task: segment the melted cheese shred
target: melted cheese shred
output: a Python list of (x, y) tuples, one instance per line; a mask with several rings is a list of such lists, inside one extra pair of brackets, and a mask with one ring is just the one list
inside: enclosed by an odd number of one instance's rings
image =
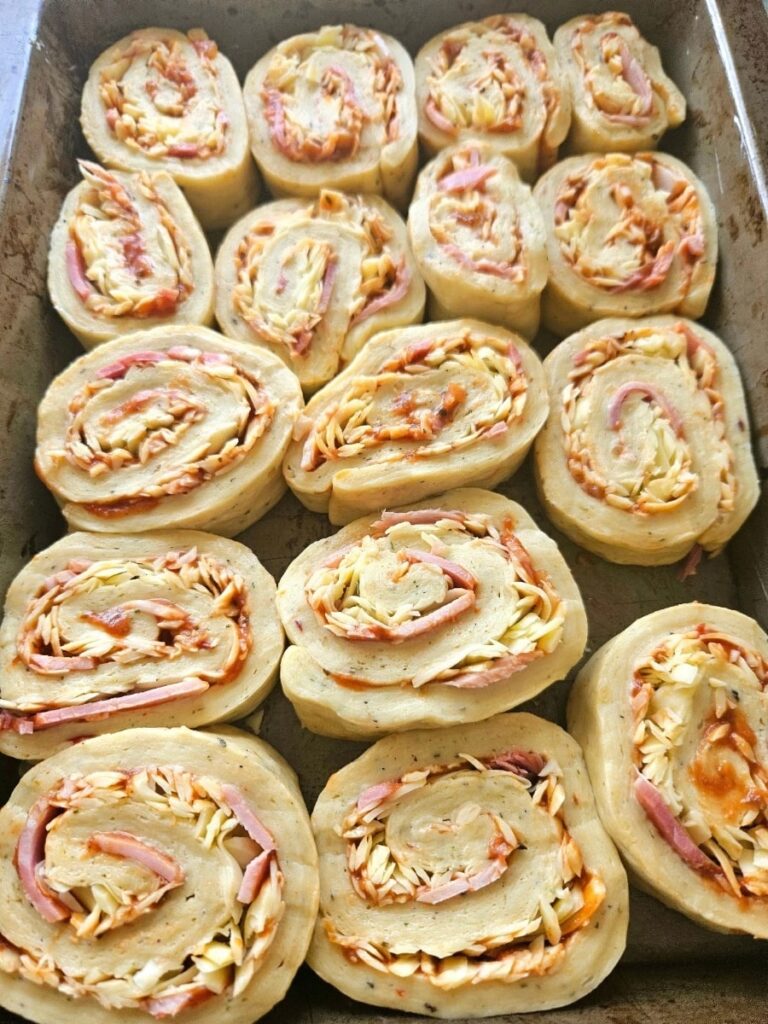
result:
[(10, 585), (0, 635), (0, 750), (12, 756), (40, 760), (84, 734), (111, 732), (139, 725), (200, 725), (241, 717), (253, 710), (269, 691), (276, 677), (284, 640), (275, 605), (275, 582), (248, 548), (235, 542), (197, 531), (174, 530), (128, 536), (72, 533), (34, 557)]
[(241, 341), (261, 344), (280, 357), (297, 375), (304, 390), (311, 393), (329, 381), (377, 332), (421, 321), (426, 291), (408, 245), (405, 225), (394, 210), (376, 195), (349, 195), (325, 189), (316, 200), (286, 199), (261, 206), (234, 225), (223, 241), (216, 258), (217, 318), (225, 334)]
[(646, 152), (633, 155), (618, 153), (572, 157), (556, 165), (538, 181), (533, 191), (544, 217), (551, 275), (543, 296), (542, 314), (545, 327), (557, 334), (564, 336), (604, 316), (641, 316), (669, 312), (693, 318), (703, 316), (713, 284), (717, 260), (717, 231), (714, 207), (702, 182), (680, 161), (667, 154)]
[(292, 771), (266, 744), (234, 729), (205, 733), (181, 729), (133, 729), (117, 735), (88, 739), (31, 768), (0, 813), (2, 856), (0, 875), (0, 972), (6, 979), (0, 991), (0, 1005), (36, 1020), (50, 1019), (52, 1011), (62, 1022), (102, 1024), (116, 1015), (142, 1012), (147, 1018), (164, 1019), (195, 1007), (195, 1020), (251, 1024), (283, 996), (306, 951), (317, 908), (317, 858), (307, 815)]
[(106, 167), (135, 171), (166, 171), (181, 187), (205, 230), (226, 227), (254, 205), (258, 195), (258, 179), (249, 151), (244, 105), (238, 81), (232, 66), (202, 29), (192, 29), (186, 34), (171, 29), (150, 28), (133, 31), (100, 55), (91, 67), (82, 98), (81, 124), (88, 143)]
[(423, 46), (415, 60), (420, 139), (430, 155), (455, 142), (484, 141), (496, 152), (514, 161), (523, 179), (530, 182), (557, 159), (558, 148), (565, 138), (571, 121), (570, 96), (556, 53), (541, 22), (525, 14), (502, 14), (459, 25), (439, 34)]
[(659, 899), (706, 927), (725, 932), (737, 932), (768, 938), (768, 913), (764, 902), (768, 889), (768, 694), (768, 638), (753, 619), (728, 609), (693, 602), (662, 610), (640, 619), (598, 651), (582, 671), (573, 687), (569, 710), (569, 729), (583, 746), (602, 821), (631, 867)]
[(282, 686), (305, 726), (319, 733), (347, 738), (370, 738), (387, 732), (481, 720), (532, 698), (554, 680), (563, 678), (580, 658), (586, 642), (586, 617), (578, 589), (554, 542), (544, 535), (520, 506), (495, 493), (461, 488), (411, 507), (369, 516), (310, 546), (291, 564), (278, 585), (278, 608), (292, 645), (280, 665)]
[(576, 17), (561, 25), (554, 35), (554, 46), (570, 87), (573, 104), (571, 131), (567, 143), (569, 151), (574, 153), (627, 152), (656, 148), (666, 130), (680, 125), (686, 117), (686, 99), (664, 71), (658, 49), (645, 40), (628, 14), (609, 11), (601, 14)]
[(370, 341), (340, 375), (313, 396), (298, 424), (283, 467), (288, 484), (306, 506), (316, 511), (328, 511), (332, 522), (342, 525), (365, 512), (420, 499), (449, 485), (475, 484), (491, 487), (511, 475), (520, 463), (548, 413), (543, 375), (537, 356), (520, 336), (477, 321), (465, 319), (386, 331)]
[(387, 737), (335, 774), (319, 797), (311, 818), (321, 862), (320, 912), (307, 962), (318, 974), (352, 998), (401, 1011), (424, 1012), (448, 1019), (557, 1008), (581, 997), (610, 972), (624, 948), (628, 913), (626, 877), (615, 850), (598, 821), (580, 749), (560, 728), (528, 714), (501, 715), (481, 724)]
[(399, 207), (406, 205), (418, 161), (413, 67), (408, 53), (392, 36), (347, 24), (329, 26), (284, 40), (257, 61), (245, 80), (244, 93), (253, 154), (274, 196), (314, 196), (324, 189), (380, 194)]
[(541, 292), (546, 284), (548, 269), (543, 219), (527, 185), (521, 183), (515, 166), (486, 142), (466, 142), (447, 147), (420, 172), (407, 223), (412, 248), (430, 292), (429, 314), (433, 320), (459, 315), (480, 317), (532, 338), (538, 330)]
[(83, 181), (68, 194), (52, 234), (48, 270), (48, 289), (57, 311), (86, 348), (136, 330), (170, 322), (209, 324), (213, 317), (213, 266), (207, 242), (181, 190), (165, 172), (112, 172), (86, 161), (78, 162)]
[(232, 341), (202, 327), (161, 327), (109, 342), (76, 361), (52, 382), (39, 408), (36, 470), (53, 492), (72, 527), (120, 534), (167, 526), (210, 528), (232, 536), (263, 515), (279, 499), (284, 487), (279, 467), (302, 403), (298, 381), (277, 357), (266, 351)]
[(534, 446), (537, 483), (546, 511), (556, 525), (581, 545), (612, 561), (650, 565), (675, 563), (697, 545), (715, 555), (742, 525), (758, 499), (758, 479), (752, 455), (743, 387), (734, 358), (719, 338), (696, 323), (671, 316), (602, 320), (562, 341), (544, 362), (552, 411)]

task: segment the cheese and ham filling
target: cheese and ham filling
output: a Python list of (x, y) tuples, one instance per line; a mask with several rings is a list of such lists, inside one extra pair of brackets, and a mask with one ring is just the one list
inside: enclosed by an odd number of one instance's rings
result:
[(93, 515), (109, 518), (155, 508), (164, 498), (187, 494), (240, 463), (255, 447), (272, 423), (276, 408), (261, 381), (227, 353), (181, 345), (160, 351), (147, 350), (131, 353), (96, 371), (69, 400), (66, 428), (62, 446), (46, 451), (46, 461), (52, 466), (65, 464), (104, 494), (76, 502)]
[(252, 647), (248, 585), (238, 572), (210, 554), (192, 548), (132, 559), (73, 559), (60, 571), (47, 578), (29, 600), (16, 637), (16, 661), (28, 670), (16, 683), (10, 675), (4, 682), (0, 702), (0, 728), (26, 734), (70, 722), (102, 720), (123, 710), (134, 710), (193, 696), (237, 678)]
[(88, 188), (82, 192), (70, 221), (65, 253), (67, 271), (71, 285), (87, 311), (97, 316), (112, 318), (129, 317), (142, 318), (171, 316), (195, 288), (192, 275), (190, 246), (165, 203), (153, 186), (152, 177), (144, 172), (137, 174), (133, 192), (112, 173), (91, 162), (79, 161), (80, 171)]
[(556, 192), (554, 210), (554, 235), (564, 261), (576, 275), (592, 286), (608, 293), (653, 291), (673, 279), (680, 297), (687, 295), (695, 268), (706, 252), (705, 223), (696, 186), (677, 170), (650, 153), (633, 156), (615, 153), (598, 157), (566, 176)]
[[(617, 385), (607, 409), (596, 408), (591, 394), (598, 388), (602, 373), (613, 368), (620, 374), (623, 360), (632, 366), (638, 358), (657, 360), (660, 367), (672, 367), (681, 376), (687, 392), (702, 395), (707, 403), (717, 446), (710, 454), (719, 478), (718, 514), (733, 512), (738, 484), (734, 469), (734, 457), (726, 433), (723, 396), (718, 389), (719, 367), (716, 352), (680, 321), (668, 327), (638, 325), (617, 333), (609, 333), (591, 340), (573, 356), (567, 383), (562, 392), (561, 417), (567, 466), (572, 478), (586, 493), (631, 514), (651, 515), (667, 513), (681, 506), (699, 487), (699, 474), (693, 465), (687, 434), (686, 413), (651, 380), (629, 380)], [(589, 436), (597, 415), (605, 419), (605, 429), (613, 435), (610, 466), (590, 449)]]
[(347, 935), (328, 915), (322, 921), (328, 942), (341, 948), (347, 960), (402, 979), (419, 978), (443, 992), (489, 981), (512, 983), (553, 972), (563, 965), (573, 935), (590, 924), (608, 893), (599, 873), (585, 864), (580, 847), (568, 830), (562, 813), (566, 798), (561, 766), (544, 752), (516, 748), (483, 758), (464, 753), (456, 761), (428, 765), (365, 789), (339, 827), (344, 842), (348, 877), (356, 895), (370, 907), (414, 903), (451, 905), (458, 898), (498, 884), (517, 872), (525, 873), (531, 858), (539, 858), (546, 881), (513, 899), (522, 916), (498, 931), (491, 925), (471, 942), (445, 956), (422, 949), (405, 932), (401, 943)]
[(261, 99), (273, 146), (284, 156), (296, 163), (325, 163), (354, 158), (362, 148), (375, 149), (400, 138), (402, 116), (400, 108), (404, 87), (403, 76), (385, 42), (375, 31), (345, 25), (324, 27), (316, 33), (286, 40), (276, 47), (263, 81)]
[[(149, 945), (144, 957), (114, 974), (83, 959), (76, 970), (69, 954), (27, 949), (0, 937), (0, 970), (55, 989), (69, 998), (91, 997), (108, 1010), (143, 1011), (163, 1020), (224, 992), (236, 999), (247, 988), (269, 951), (285, 908), (278, 850), (274, 840), (237, 787), (170, 765), (129, 770), (106, 770), (65, 777), (31, 807), (17, 843), (14, 862), (23, 894), (45, 921), (56, 926), (57, 944), (69, 933), (70, 942), (97, 949), (128, 923), (151, 934), (152, 920), (172, 891), (191, 883), (184, 864), (153, 835), (173, 837), (174, 849), (189, 847), (190, 855), (219, 864), (220, 879), (231, 882), (231, 896), (215, 904), (201, 941), (195, 941), (177, 963), (169, 963), (164, 951)], [(100, 829), (97, 822), (103, 818), (127, 827)]]
[(173, 157), (186, 161), (203, 161), (226, 152), (229, 135), (229, 118), (223, 105), (221, 85), (216, 65), (217, 45), (200, 29), (192, 29), (183, 40), (176, 34), (165, 39), (162, 34), (130, 38), (113, 63), (100, 69), (99, 89), (107, 124), (113, 136), (123, 144), (149, 157), (159, 159)]
[(635, 772), (634, 795), (656, 830), (682, 860), (699, 873), (738, 898), (759, 899), (768, 896), (768, 771), (764, 741), (753, 729), (762, 720), (761, 707), (768, 678), (768, 661), (757, 651), (726, 632), (702, 622), (688, 631), (675, 631), (635, 665), (630, 689), (633, 715), (632, 754)]
[[(438, 683), (457, 688), (481, 688), (508, 678), (556, 649), (562, 637), (565, 610), (548, 576), (536, 570), (529, 555), (516, 536), (511, 518), (499, 530), (488, 514), (422, 508), (413, 512), (385, 512), (364, 537), (327, 557), (305, 582), (305, 598), (321, 625), (334, 636), (361, 643), (378, 642), (401, 644), (418, 637), (426, 640), (474, 617), (476, 634), (490, 610), (477, 606), (486, 576), (493, 578), (495, 587), (503, 587), (506, 614), (500, 617), (493, 610), (489, 624), (492, 634), (469, 641), (463, 635), (455, 650), (431, 659), (407, 679), (390, 681), (388, 685), (421, 686)], [(357, 679), (352, 667), (344, 677), (344, 684), (377, 685), (364, 678)], [(500, 573), (503, 585), (494, 578)]]
[(327, 463), (364, 457), (384, 464), (404, 459), (421, 460), (466, 448), (481, 439), (500, 435), (523, 417), (528, 397), (528, 381), (515, 345), (491, 334), (484, 336), (469, 329), (439, 337), (429, 337), (409, 344), (399, 355), (392, 356), (375, 372), (352, 378), (338, 401), (332, 401), (309, 423), (300, 469), (310, 473)]

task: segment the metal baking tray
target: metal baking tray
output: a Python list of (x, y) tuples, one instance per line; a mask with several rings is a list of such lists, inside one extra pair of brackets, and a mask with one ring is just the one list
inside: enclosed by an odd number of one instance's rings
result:
[[(686, 124), (663, 139), (664, 147), (687, 162), (705, 182), (718, 210), (721, 256), (715, 288), (704, 323), (721, 335), (737, 356), (747, 387), (755, 444), (763, 466), (768, 466), (768, 266), (766, 162), (768, 135), (768, 16), (761, 0), (618, 0), (614, 4), (583, 0), (335, 0), (0, 0), (0, 164), (0, 429), (0, 587), (3, 591), (28, 558), (64, 533), (64, 521), (32, 469), (36, 405), (50, 379), (81, 351), (46, 299), (45, 276), (48, 237), (63, 197), (76, 180), (75, 157), (89, 153), (78, 128), (80, 93), (89, 64), (103, 48), (134, 28), (155, 24), (183, 29), (203, 25), (242, 76), (269, 47), (289, 35), (335, 21), (350, 21), (394, 33), (413, 53), (433, 34), (456, 23), (507, 9), (524, 10), (544, 20), (551, 31), (573, 15), (617, 6), (631, 14), (647, 37), (661, 48), (665, 66), (688, 98)], [(765, 948), (749, 939), (706, 932), (644, 894), (633, 891), (629, 945), (622, 963), (597, 991), (572, 1007), (538, 1015), (541, 1024), (663, 1021), (672, 1024), (715, 1018), (719, 1024), (756, 1024), (768, 1018), (764, 992)], [(698, 599), (742, 609), (768, 626), (768, 500), (764, 500), (724, 555), (703, 564), (695, 577), (679, 583), (673, 567), (649, 569), (612, 565), (582, 551), (551, 528), (537, 502), (528, 465), (500, 490), (522, 503), (559, 542), (584, 594), (590, 621), (590, 652), (641, 615), (677, 602)], [(363, 745), (325, 739), (303, 731), (278, 686), (266, 703), (262, 733), (297, 769), (310, 807), (331, 772), (357, 755)], [(272, 1024), (359, 1024), (417, 1019), (372, 1009), (346, 999), (303, 968), (285, 1001), (264, 1020)], [(333, 531), (327, 521), (288, 498), (242, 536), (276, 578), (307, 544)], [(562, 724), (568, 682), (555, 684), (527, 707)], [(19, 765), (0, 762), (3, 795), (18, 779)], [(553, 340), (541, 335), (536, 344), (543, 355)], [(19, 1020), (0, 1011), (0, 1024)]]

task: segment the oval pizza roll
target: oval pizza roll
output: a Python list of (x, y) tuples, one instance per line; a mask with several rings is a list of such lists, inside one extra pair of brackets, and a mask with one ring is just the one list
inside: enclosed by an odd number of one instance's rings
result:
[(572, 101), (572, 123), (567, 145), (572, 152), (632, 152), (644, 149), (654, 149), (667, 129), (676, 127), (684, 121), (686, 112), (685, 98), (663, 69), (658, 49), (645, 40), (628, 14), (609, 10), (601, 14), (585, 15), (571, 19), (556, 31), (553, 41), (561, 66), (570, 86)]
[(552, 408), (546, 425), (535, 441), (535, 467), (541, 501), (555, 525), (582, 546), (612, 561), (648, 565), (673, 563), (697, 546), (716, 554), (740, 527), (758, 500), (759, 484), (752, 454), (744, 394), (736, 363), (723, 342), (699, 324), (667, 315), (634, 320), (618, 319), (600, 321), (564, 340), (544, 361)]
[(272, 688), (283, 648), (283, 635), (275, 604), (275, 582), (250, 549), (233, 541), (197, 531), (173, 530), (122, 537), (102, 534), (72, 533), (34, 557), (14, 580), (8, 592), (0, 635), (0, 752), (36, 761), (85, 736), (145, 725), (200, 725), (242, 717), (254, 709)]
[(207, 734), (186, 729), (137, 729), (89, 739), (30, 768), (0, 812), (0, 1005), (39, 1024), (112, 1024), (114, 1020), (151, 1021), (179, 1017), (197, 1024), (250, 1024), (282, 999), (305, 954), (315, 919), (318, 900), (317, 853), (294, 773), (266, 743), (227, 727)]
[(528, 714), (503, 714), (477, 725), (387, 737), (331, 777), (311, 816), (320, 858), (320, 912), (308, 958), (311, 968), (345, 994), (363, 1002), (445, 1018), (464, 1018), (542, 1010), (568, 1004), (592, 990), (613, 968), (625, 947), (628, 913), (627, 879), (616, 852), (598, 819), (580, 749), (558, 726)]
[(278, 610), (293, 645), (282, 658), (281, 677), (283, 688), (305, 726), (324, 735), (367, 739), (388, 732), (478, 721), (531, 699), (553, 681), (564, 678), (583, 653), (588, 625), (579, 591), (555, 543), (540, 531), (522, 507), (500, 495), (474, 488), (448, 492), (412, 508), (389, 511), (354, 522), (335, 535), (310, 545), (289, 567), (278, 586)]
[(547, 281), (548, 267), (543, 219), (529, 187), (521, 182), (515, 166), (486, 142), (471, 141), (446, 148), (420, 173), (409, 214), (408, 225), (412, 249), (430, 292), (429, 312), (433, 320), (457, 315), (477, 316), (533, 338), (539, 326), (540, 294)]
[(204, 327), (169, 326), (135, 333), (100, 346), (74, 362), (52, 381), (39, 407), (35, 467), (42, 481), (51, 489), (71, 527), (101, 532), (124, 533), (171, 526), (209, 529), (230, 536), (240, 532), (270, 509), (285, 491), (280, 465), (302, 402), (298, 381), (277, 357), (262, 349), (232, 341)]
[(641, 618), (600, 649), (585, 666), (573, 687), (568, 710), (569, 728), (584, 750), (601, 820), (642, 885), (663, 902), (707, 928), (768, 938), (768, 694), (768, 638), (753, 619), (728, 609), (693, 602), (662, 610)]
[(474, 484), (491, 488), (515, 472), (546, 418), (548, 407), (543, 370), (536, 354), (521, 337), (474, 320), (465, 319), (386, 331), (373, 338), (339, 376), (315, 395), (298, 421), (283, 467), (287, 482), (302, 502), (313, 511), (327, 511), (332, 523), (345, 524), (361, 514), (419, 499), (451, 486)]
[(239, 83), (231, 65), (201, 28), (185, 33), (165, 28), (137, 29), (104, 51), (91, 67), (82, 98), (81, 123), (85, 139), (105, 166), (130, 171), (167, 171), (181, 188), (205, 230), (224, 228), (254, 205), (259, 194), (257, 173), (249, 151), (245, 110)]
[(558, 148), (567, 135), (571, 119), (569, 90), (543, 23), (525, 14), (499, 14), (477, 21), (468, 22), (438, 34), (422, 47), (415, 60), (417, 102), (420, 139), (430, 155), (455, 142), (484, 139), (495, 151), (513, 160), (525, 181), (531, 181), (556, 160)]
[(260, 206), (234, 225), (222, 243), (216, 258), (216, 316), (224, 333), (239, 340), (264, 344), (296, 373), (304, 390), (313, 391), (329, 381), (338, 371), (340, 364), (348, 362), (371, 336), (381, 330), (421, 321), (425, 302), (425, 288), (408, 245), (406, 228), (400, 217), (383, 199), (374, 195), (349, 195), (325, 189), (316, 200), (286, 199)]
[(328, 26), (286, 39), (263, 56), (247, 75), (244, 90), (252, 152), (273, 195), (315, 196), (324, 188), (380, 194), (402, 208), (407, 202), (418, 159), (413, 67), (407, 51), (392, 36), (347, 24)]
[(68, 194), (52, 233), (48, 269), (48, 289), (54, 307), (86, 349), (129, 332), (165, 323), (209, 324), (213, 318), (214, 283), (213, 266), (206, 239), (179, 187), (167, 173), (107, 171), (92, 162), (78, 161), (83, 181)]
[(606, 316), (641, 316), (666, 312), (697, 318), (704, 313), (715, 276), (718, 249), (715, 210), (703, 184), (684, 163), (667, 154), (658, 152), (630, 155), (618, 153), (572, 157), (559, 163), (538, 181), (533, 192), (540, 205), (546, 226), (550, 275), (541, 306), (544, 325), (556, 334), (565, 335)]

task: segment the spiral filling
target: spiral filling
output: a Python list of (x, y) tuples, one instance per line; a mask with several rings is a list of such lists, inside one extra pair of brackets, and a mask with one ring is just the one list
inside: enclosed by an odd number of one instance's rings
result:
[[(448, 956), (432, 955), (406, 941), (395, 944), (340, 933), (328, 917), (323, 922), (329, 941), (340, 947), (348, 960), (400, 978), (420, 976), (442, 991), (489, 981), (513, 982), (554, 971), (564, 960), (571, 937), (589, 923), (607, 895), (600, 876), (586, 868), (578, 845), (567, 829), (562, 813), (565, 800), (562, 769), (555, 761), (540, 753), (516, 749), (482, 758), (463, 753), (458, 761), (431, 765), (365, 789), (340, 827), (346, 846), (347, 875), (358, 897), (373, 906), (414, 902), (438, 904), (499, 882), (513, 866), (516, 854), (523, 849), (517, 821), (482, 805), (485, 789), (500, 779), (516, 790), (515, 807), (523, 817), (545, 815), (558, 849), (554, 868), (555, 884), (540, 894), (536, 911), (527, 919), (512, 922)], [(479, 787), (480, 803), (469, 799), (455, 806), (460, 794), (469, 796), (469, 786)], [(436, 802), (431, 821), (426, 821), (429, 800)]]
[(585, 168), (568, 175), (557, 192), (554, 213), (554, 231), (563, 258), (573, 271), (592, 286), (608, 292), (646, 291), (665, 285), (674, 266), (678, 266), (681, 279), (678, 288), (683, 294), (687, 292), (693, 271), (705, 251), (704, 225), (700, 200), (694, 184), (650, 154), (635, 155), (612, 154), (596, 158)]
[[(733, 511), (737, 486), (733, 453), (726, 436), (723, 398), (717, 387), (718, 361), (714, 351), (680, 322), (668, 330), (638, 327), (617, 336), (606, 336), (590, 341), (574, 356), (567, 386), (563, 389), (561, 418), (567, 464), (572, 477), (586, 493), (616, 508), (640, 515), (665, 513), (679, 507), (698, 488), (698, 473), (694, 470), (683, 417), (661, 390), (649, 382), (629, 381), (617, 389), (607, 412), (607, 428), (616, 435), (611, 449), (614, 475), (609, 479), (588, 444), (588, 427), (601, 412), (595, 410), (591, 395), (602, 368), (631, 355), (672, 362), (692, 391), (701, 393), (707, 400), (717, 443), (711, 454), (720, 475), (719, 512)], [(631, 431), (622, 429), (623, 414), (631, 402), (633, 414)]]
[(283, 879), (274, 840), (236, 788), (175, 767), (159, 766), (128, 771), (108, 770), (63, 779), (31, 808), (17, 846), (15, 865), (24, 894), (41, 915), (58, 929), (71, 929), (73, 941), (88, 939), (95, 947), (117, 929), (156, 910), (185, 880), (184, 865), (151, 841), (129, 831), (83, 830), (106, 808), (114, 820), (152, 816), (161, 828), (173, 827), (206, 858), (216, 859), (242, 881), (236, 899), (229, 900), (219, 919), (205, 920), (204, 933), (194, 939), (181, 962), (170, 967), (162, 953), (144, 958), (142, 963), (111, 977), (103, 968), (89, 966), (87, 954), (81, 969), (63, 968), (52, 951), (24, 949), (0, 938), (0, 969), (36, 983), (49, 986), (72, 998), (93, 997), (106, 1009), (141, 1009), (159, 1019), (172, 1016), (215, 995), (228, 993), (234, 998), (244, 991), (266, 956), (284, 910)]
[[(262, 383), (225, 353), (207, 352), (188, 346), (177, 346), (164, 351), (134, 352), (101, 369), (68, 403), (69, 417), (63, 446), (48, 453), (51, 460), (84, 472), (92, 480), (120, 473), (127, 484), (118, 496), (80, 502), (87, 511), (105, 518), (153, 508), (165, 498), (189, 493), (243, 459), (252, 450), (271, 424), (276, 409)], [(157, 464), (154, 480), (143, 482)]]
[(583, 19), (572, 35), (571, 48), (583, 77), (584, 91), (587, 104), (613, 123), (641, 128), (648, 123), (653, 115), (654, 100), (653, 85), (642, 64), (634, 55), (625, 35), (616, 29), (630, 30), (636, 36), (637, 31), (630, 17), (622, 13), (611, 12), (601, 16)]
[(272, 142), (282, 155), (295, 162), (319, 163), (354, 158), (363, 144), (378, 147), (398, 139), (401, 133), (399, 99), (404, 86), (401, 73), (386, 44), (376, 32), (347, 25), (326, 27), (313, 35), (286, 40), (276, 48), (263, 83), (261, 97)]
[(768, 896), (768, 772), (760, 751), (761, 743), (747, 719), (753, 700), (761, 703), (768, 679), (768, 662), (756, 651), (734, 637), (702, 623), (689, 631), (675, 633), (635, 666), (631, 689), (634, 726), (633, 759), (637, 773), (634, 795), (660, 835), (689, 866), (737, 897), (758, 898)]
[(216, 61), (218, 46), (200, 29), (190, 30), (185, 41), (171, 37), (134, 37), (111, 64), (101, 69), (99, 90), (108, 126), (115, 137), (126, 146), (153, 158), (173, 157), (185, 160), (204, 160), (221, 155), (227, 147), (229, 119), (224, 109)]
[(71, 284), (87, 311), (95, 315), (116, 318), (127, 316), (140, 318), (171, 316), (194, 289), (189, 244), (146, 172), (135, 177), (134, 193), (113, 174), (90, 162), (79, 161), (80, 171), (88, 187), (80, 196), (70, 223), (65, 259)]
[(340, 400), (332, 402), (312, 423), (303, 449), (301, 469), (311, 472), (327, 462), (352, 458), (390, 443), (391, 449), (375, 453), (378, 462), (400, 462), (404, 456), (414, 461), (465, 448), (481, 438), (500, 436), (522, 416), (527, 400), (528, 384), (516, 346), (491, 336), (482, 336), (466, 331), (447, 337), (425, 339), (412, 343), (382, 366), (377, 374), (356, 377), (350, 382)]
[(472, 613), (484, 584), (468, 566), (479, 553), (502, 561), (505, 574), (505, 605), (510, 609), (498, 634), (467, 644), (400, 683), (418, 688), (430, 682), (461, 688), (483, 687), (509, 677), (536, 659), (552, 652), (563, 638), (564, 606), (548, 577), (535, 569), (528, 553), (514, 533), (512, 521), (508, 519), (499, 530), (488, 515), (425, 509), (412, 512), (384, 513), (363, 539), (329, 556), (309, 578), (305, 586), (306, 599), (322, 626), (335, 636), (354, 641), (382, 641), (396, 644), (437, 632), (454, 621)]

